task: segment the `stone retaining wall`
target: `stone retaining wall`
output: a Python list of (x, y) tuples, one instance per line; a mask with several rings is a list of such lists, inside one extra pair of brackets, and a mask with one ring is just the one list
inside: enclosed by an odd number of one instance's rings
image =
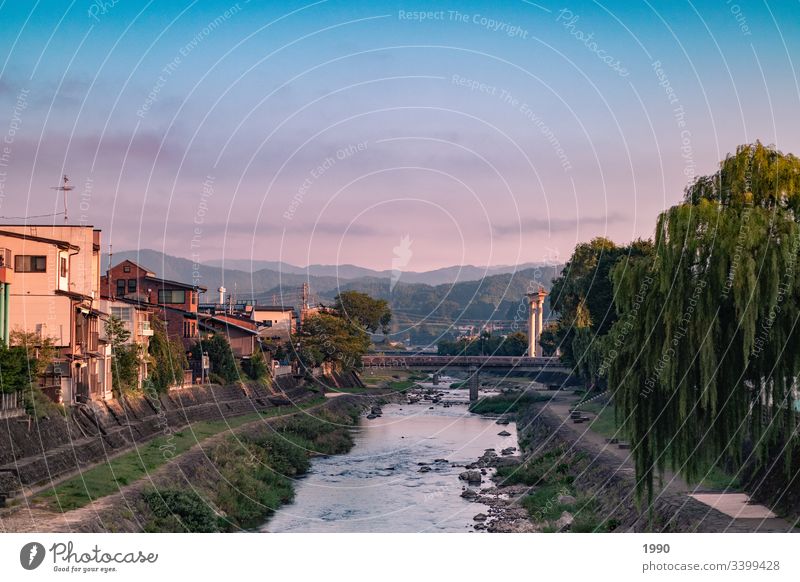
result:
[[(103, 402), (95, 402), (70, 408), (66, 417), (58, 416), (36, 420), (29, 417), (4, 419), (0, 431), (0, 497), (8, 498), (19, 494), (22, 488), (43, 484), (73, 472), (82, 467), (102, 461), (139, 443), (161, 435), (166, 435), (189, 423), (206, 420), (217, 420), (247, 414), (273, 406), (269, 400), (270, 393), (258, 384), (220, 386), (216, 385), (196, 386), (162, 395), (157, 398), (129, 397)], [(310, 396), (299, 383), (293, 387), (294, 402)]]

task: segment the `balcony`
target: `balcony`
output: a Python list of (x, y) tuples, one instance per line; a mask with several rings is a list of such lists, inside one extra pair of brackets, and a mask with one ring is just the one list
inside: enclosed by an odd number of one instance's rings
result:
[(141, 321), (139, 326), (138, 335), (142, 336), (146, 336), (148, 337), (153, 336), (153, 330), (150, 326), (150, 321)]
[(13, 276), (14, 272), (11, 265), (12, 255), (10, 249), (0, 248), (0, 283), (9, 284), (13, 283)]

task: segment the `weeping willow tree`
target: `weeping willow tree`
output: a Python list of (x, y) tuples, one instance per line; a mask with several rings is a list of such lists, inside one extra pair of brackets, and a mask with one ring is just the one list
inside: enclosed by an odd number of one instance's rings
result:
[(632, 443), (640, 494), (652, 499), (654, 476), (668, 467), (693, 483), (723, 457), (742, 463), (741, 450), (746, 442), (762, 456), (777, 444), (788, 460), (798, 447), (795, 425), (793, 386), (800, 370), (799, 322), (800, 304), (799, 250), (800, 160), (758, 143), (740, 148), (726, 159), (717, 174), (699, 179), (686, 190), (684, 202), (664, 212), (657, 221), (653, 256), (635, 259), (612, 270), (617, 318), (607, 342), (615, 350), (608, 366), (609, 383), (615, 390), (618, 420)]

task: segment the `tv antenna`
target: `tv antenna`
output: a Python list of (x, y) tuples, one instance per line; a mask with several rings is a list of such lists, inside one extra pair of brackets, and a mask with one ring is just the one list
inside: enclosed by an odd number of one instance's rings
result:
[(74, 186), (69, 185), (70, 181), (68, 175), (64, 174), (63, 177), (63, 184), (55, 187), (50, 188), (64, 193), (64, 220), (66, 224), (68, 222), (67, 203), (67, 192), (74, 190)]

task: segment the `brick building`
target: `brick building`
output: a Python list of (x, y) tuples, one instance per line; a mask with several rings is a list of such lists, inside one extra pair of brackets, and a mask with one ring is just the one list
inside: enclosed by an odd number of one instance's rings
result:
[(198, 323), (199, 294), (208, 291), (205, 287), (159, 278), (155, 273), (144, 268), (129, 260), (125, 260), (109, 269), (106, 275), (101, 278), (101, 290), (104, 298), (124, 298), (150, 307), (165, 322), (168, 336), (181, 340), (187, 350), (200, 338), (200, 329)]

